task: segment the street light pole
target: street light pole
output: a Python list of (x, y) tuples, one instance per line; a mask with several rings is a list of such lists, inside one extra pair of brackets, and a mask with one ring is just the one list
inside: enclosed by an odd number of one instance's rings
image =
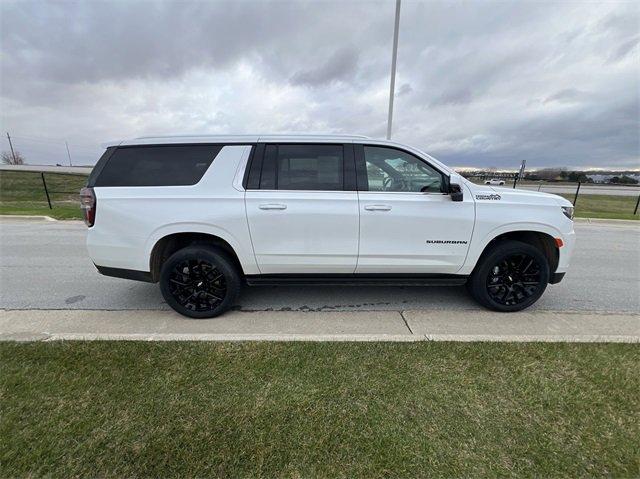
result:
[(16, 159), (15, 154), (10, 136), (8, 132), (6, 134), (7, 136), (11, 151), (12, 157), (15, 164)]
[(68, 155), (69, 163), (70, 166), (72, 166), (72, 164), (71, 157), (67, 141), (65, 141), (66, 150)]
[(399, 26), (400, 14), (401, 0), (396, 0), (395, 20), (394, 31), (393, 46), (390, 84), (389, 105), (388, 116), (387, 135), (387, 139), (391, 139), (392, 126), (393, 112), (394, 96), (395, 84), (396, 70), (397, 52), (398, 44)]

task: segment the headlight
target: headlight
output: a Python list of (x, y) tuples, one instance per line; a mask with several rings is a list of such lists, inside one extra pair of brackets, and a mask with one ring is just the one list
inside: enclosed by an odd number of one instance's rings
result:
[(571, 220), (575, 219), (574, 218), (574, 207), (572, 206), (562, 206), (561, 208), (564, 215)]

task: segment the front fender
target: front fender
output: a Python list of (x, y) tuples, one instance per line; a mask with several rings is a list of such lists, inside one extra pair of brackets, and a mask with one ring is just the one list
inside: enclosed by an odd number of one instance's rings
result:
[(565, 235), (558, 229), (548, 224), (533, 222), (512, 222), (495, 227), (487, 232), (482, 233), (481, 239), (474, 239), (468, 252), (467, 257), (463, 266), (458, 272), (458, 274), (470, 274), (474, 268), (478, 260), (490, 242), (501, 235), (514, 232), (530, 232), (543, 233), (555, 238), (564, 238)]

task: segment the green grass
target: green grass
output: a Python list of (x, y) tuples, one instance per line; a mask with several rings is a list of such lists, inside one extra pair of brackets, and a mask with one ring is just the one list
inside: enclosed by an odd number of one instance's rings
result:
[(78, 219), (82, 217), (79, 205), (78, 195), (81, 188), (86, 184), (87, 176), (53, 173), (44, 173), (53, 208), (49, 209), (40, 173), (28, 172), (0, 171), (0, 214), (43, 215), (47, 215), (59, 219)]
[[(640, 219), (640, 214), (633, 214), (636, 202), (638, 198), (630, 196), (598, 195), (579, 195), (576, 204), (575, 214), (577, 217), (590, 218), (602, 218), (615, 219), (636, 220)], [(563, 194), (560, 195), (573, 202), (575, 196), (572, 194)]]
[(32, 202), (6, 202), (0, 201), (0, 214), (9, 215), (34, 215), (38, 216), (45, 215), (58, 219), (82, 219), (82, 215), (78, 202), (65, 204), (57, 203), (50, 210), (47, 204), (43, 205)]
[(608, 344), (324, 343), (217, 343), (55, 342), (51, 343), (0, 343), (0, 477), (28, 476), (143, 477), (458, 477), (511, 476), (542, 477), (638, 477), (640, 471), (640, 352), (638, 345)]

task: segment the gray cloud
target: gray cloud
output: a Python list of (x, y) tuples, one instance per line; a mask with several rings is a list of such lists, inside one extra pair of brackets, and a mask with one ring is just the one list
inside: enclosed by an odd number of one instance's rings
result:
[(358, 53), (353, 47), (337, 50), (328, 60), (317, 67), (307, 70), (302, 70), (295, 73), (291, 78), (291, 83), (295, 85), (305, 85), (317, 87), (334, 81), (345, 80), (349, 79), (357, 69)]
[(472, 99), (472, 91), (468, 88), (456, 88), (454, 89), (450, 89), (445, 91), (440, 95), (431, 101), (430, 106), (457, 105), (470, 103)]
[(400, 86), (396, 94), (396, 95), (401, 96), (407, 95), (414, 91), (410, 84), (406, 83), (405, 83), (401, 85)]
[(622, 59), (633, 52), (637, 48), (640, 43), (640, 37), (636, 37), (624, 41), (617, 47), (610, 57), (610, 61), (614, 62)]
[[(394, 2), (142, 1), (123, 2), (9, 1), (0, 2), (0, 119), (3, 129), (11, 131), (28, 159), (35, 163), (63, 162), (65, 139), (86, 163), (96, 161), (101, 141), (141, 135), (198, 132), (300, 131), (351, 132), (385, 136)], [(640, 81), (637, 72), (639, 11), (632, 3), (445, 2), (403, 3), (398, 61), (394, 138), (421, 147), (453, 165), (513, 166), (525, 157), (531, 166), (640, 166), (638, 138)]]
[(588, 95), (584, 92), (573, 88), (566, 88), (551, 95), (542, 101), (545, 103), (555, 102), (568, 103), (572, 103), (578, 101)]

